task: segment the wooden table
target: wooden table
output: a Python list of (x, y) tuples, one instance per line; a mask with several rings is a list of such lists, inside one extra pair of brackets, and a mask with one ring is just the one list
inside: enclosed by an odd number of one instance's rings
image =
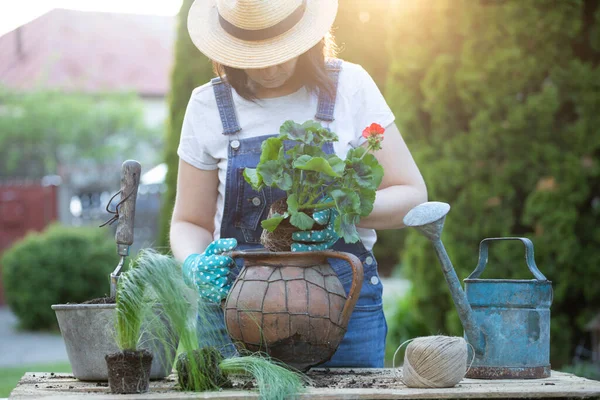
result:
[[(446, 399), (501, 398), (505, 399), (520, 398), (587, 398), (600, 396), (600, 382), (582, 378), (569, 374), (553, 371), (550, 378), (534, 380), (480, 380), (464, 379), (455, 388), (439, 389), (411, 389), (403, 385), (398, 378), (398, 372), (391, 369), (334, 369), (330, 370), (316, 369), (307, 373), (314, 383), (298, 398), (307, 399)], [(80, 398), (103, 399), (244, 399), (259, 398), (256, 390), (231, 389), (218, 392), (182, 392), (177, 389), (176, 377), (172, 375), (166, 379), (152, 382), (150, 391), (144, 394), (127, 396), (110, 394), (107, 382), (82, 382), (67, 374), (40, 373), (30, 372), (25, 374), (11, 394), (10, 399), (76, 399)], [(245, 382), (234, 382), (234, 386), (242, 386)]]

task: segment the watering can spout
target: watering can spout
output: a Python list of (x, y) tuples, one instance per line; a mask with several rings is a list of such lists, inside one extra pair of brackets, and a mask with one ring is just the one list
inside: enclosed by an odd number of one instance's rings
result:
[(432, 242), (437, 255), (440, 261), (444, 275), (449, 286), (452, 297), (468, 340), (477, 354), (483, 354), (485, 351), (485, 336), (475, 320), (474, 314), (443, 244), (441, 240), (441, 236), (446, 216), (450, 209), (450, 205), (442, 202), (427, 202), (413, 208), (404, 218), (404, 225), (415, 228)]

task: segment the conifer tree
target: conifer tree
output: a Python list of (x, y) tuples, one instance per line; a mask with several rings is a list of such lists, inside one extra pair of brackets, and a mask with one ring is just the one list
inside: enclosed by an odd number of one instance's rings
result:
[(197, 87), (209, 81), (213, 75), (211, 62), (195, 47), (189, 36), (187, 26), (187, 15), (194, 0), (184, 0), (179, 13), (175, 49), (175, 60), (173, 69), (171, 73), (171, 89), (169, 95), (169, 111), (166, 135), (166, 144), (164, 156), (168, 169), (166, 180), (166, 192), (163, 197), (162, 204), (160, 228), (159, 245), (163, 250), (168, 251), (168, 236), (171, 217), (175, 199), (177, 174), (179, 158), (177, 152), (184, 115), (192, 90)]
[[(487, 237), (518, 236), (530, 238), (534, 242), (537, 266), (553, 283), (551, 359), (554, 367), (569, 361), (575, 345), (585, 338), (583, 327), (598, 310), (600, 299), (600, 137), (600, 3), (593, 0), (538, 1), (438, 0), (434, 1), (404, 0), (395, 4), (390, 45), (392, 67), (387, 82), (386, 92), (400, 127), (426, 180), (430, 200), (447, 201), (452, 208), (447, 218), (442, 238), (460, 278), (465, 279), (477, 263), (479, 241)], [(430, 334), (442, 333), (460, 335), (462, 330), (432, 246), (415, 231), (407, 238), (405, 263), (414, 288), (412, 294), (418, 315)], [(524, 248), (520, 242), (491, 243), (489, 264), (483, 277), (533, 279), (524, 262)]]

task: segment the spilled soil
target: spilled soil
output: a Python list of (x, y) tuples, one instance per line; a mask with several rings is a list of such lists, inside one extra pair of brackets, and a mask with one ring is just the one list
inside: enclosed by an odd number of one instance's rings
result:
[(312, 369), (307, 374), (311, 380), (310, 386), (317, 388), (330, 388), (335, 389), (358, 388), (389, 389), (404, 387), (399, 378), (392, 373), (381, 373), (386, 370), (370, 371), (357, 371), (349, 370), (343, 371), (326, 369)]

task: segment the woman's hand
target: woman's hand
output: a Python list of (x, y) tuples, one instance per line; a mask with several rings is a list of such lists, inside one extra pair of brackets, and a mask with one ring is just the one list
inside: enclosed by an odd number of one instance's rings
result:
[(336, 210), (329, 208), (314, 213), (313, 218), (317, 224), (327, 227), (320, 230), (315, 230), (296, 232), (292, 234), (292, 239), (296, 242), (291, 245), (291, 251), (295, 252), (306, 251), (320, 251), (330, 249), (337, 241), (339, 237), (334, 229), (334, 221), (338, 214)]
[(235, 264), (233, 258), (221, 254), (234, 249), (237, 245), (236, 239), (219, 239), (211, 243), (202, 254), (192, 254), (186, 258), (182, 268), (183, 276), (186, 283), (194, 285), (203, 299), (219, 304), (227, 295), (231, 288), (231, 280), (229, 276), (230, 270)]

